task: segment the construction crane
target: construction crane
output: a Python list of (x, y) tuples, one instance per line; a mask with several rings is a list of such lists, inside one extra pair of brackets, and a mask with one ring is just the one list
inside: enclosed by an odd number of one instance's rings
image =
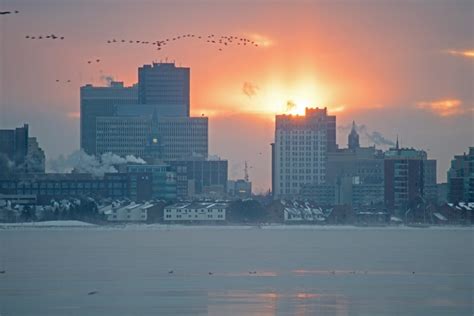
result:
[(249, 181), (248, 166), (247, 161), (245, 161), (244, 168), (244, 179), (246, 182), (250, 182)]

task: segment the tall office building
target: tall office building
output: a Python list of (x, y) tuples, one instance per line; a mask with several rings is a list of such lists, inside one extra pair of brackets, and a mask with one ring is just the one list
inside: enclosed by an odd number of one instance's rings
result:
[(96, 131), (95, 140), (96, 146), (94, 150), (95, 154), (99, 155), (110, 152), (123, 157), (129, 155), (133, 155), (141, 158), (145, 156), (145, 148), (148, 142), (150, 136), (151, 126), (151, 122), (150, 117), (144, 116), (105, 116), (96, 118)]
[(465, 202), (474, 202), (474, 147), (470, 147), (469, 152), (462, 155), (455, 155), (453, 160), (451, 162), (451, 166), (447, 174), (448, 182), (448, 201), (452, 203)]
[(166, 160), (206, 159), (208, 155), (208, 117), (164, 117), (153, 119), (153, 116), (110, 116), (97, 118), (96, 143), (96, 154), (102, 154), (108, 151), (121, 156), (132, 155), (143, 158), (151, 162), (155, 161)]
[(0, 129), (0, 154), (2, 154), (9, 160), (14, 163), (16, 167), (22, 166), (25, 162), (28, 151), (28, 125), (24, 123), (24, 126), (13, 129)]
[(274, 163), (272, 175), (273, 193), (274, 198), (291, 198), (298, 197), (302, 187), (307, 184), (321, 184), (325, 183), (327, 155), (329, 151), (337, 150), (336, 139), (336, 117), (327, 115), (327, 109), (312, 109), (306, 108), (304, 116), (284, 115), (276, 115), (275, 142), (272, 151), (273, 156), (271, 161)]
[(427, 159), (427, 155), (425, 151), (408, 148), (399, 148), (398, 141), (396, 147), (385, 152), (384, 171), (384, 178), (385, 186), (384, 193), (385, 205), (390, 212), (399, 216), (403, 216), (410, 206), (410, 204), (418, 199), (426, 201), (436, 202), (437, 198), (436, 173), (436, 160)]
[(86, 85), (80, 88), (80, 146), (87, 154), (96, 154), (96, 119), (99, 117), (106, 117), (115, 115), (117, 105), (124, 104), (138, 104), (138, 87), (135, 85), (131, 87), (124, 87), (123, 82), (112, 82), (109, 87), (95, 87), (89, 84)]
[(174, 63), (154, 63), (151, 65), (145, 65), (139, 68), (138, 73), (139, 88), (138, 95), (138, 100), (140, 104), (150, 104), (155, 105), (160, 108), (168, 108), (170, 113), (176, 116), (190, 116), (190, 68), (180, 67), (176, 67)]

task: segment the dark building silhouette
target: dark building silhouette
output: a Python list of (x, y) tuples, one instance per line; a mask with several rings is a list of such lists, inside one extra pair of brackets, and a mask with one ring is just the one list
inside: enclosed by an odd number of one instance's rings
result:
[[(56, 199), (89, 196), (98, 197), (122, 198), (131, 196), (131, 191), (137, 190), (137, 186), (131, 188), (129, 175), (125, 173), (109, 173), (100, 178), (94, 177), (89, 174), (77, 173), (48, 173), (46, 174), (21, 174), (0, 178), (0, 193), (10, 195), (35, 195), (39, 203), (48, 203), (52, 198)], [(138, 195), (135, 191), (134, 196)]]
[(418, 198), (424, 201), (437, 202), (436, 169), (436, 160), (427, 159), (427, 155), (425, 151), (408, 148), (399, 148), (397, 140), (397, 146), (391, 149), (385, 153), (384, 169), (385, 185), (384, 193), (385, 199), (385, 205), (392, 214), (403, 217), (406, 211), (410, 208), (410, 204)]
[(123, 104), (134, 104), (138, 103), (138, 88), (136, 85), (131, 87), (124, 87), (123, 82), (111, 82), (110, 87), (94, 87), (90, 83), (80, 88), (80, 146), (87, 154), (96, 155), (96, 122), (97, 118), (111, 116), (115, 115), (118, 105)]
[(474, 147), (470, 147), (468, 154), (458, 155), (454, 156), (447, 174), (448, 182), (448, 201), (452, 203), (465, 202), (474, 202)]
[(348, 136), (348, 148), (352, 150), (356, 150), (355, 149), (360, 147), (359, 140), (359, 136), (356, 130), (355, 120), (354, 122), (353, 120), (352, 128), (350, 133)]
[(24, 126), (13, 129), (4, 129), (0, 130), (0, 154), (3, 154), (10, 162), (14, 163), (15, 167), (19, 167), (25, 163), (28, 152), (28, 135), (29, 131), (28, 124), (24, 124)]
[(177, 182), (177, 195), (179, 198), (183, 198), (195, 196), (203, 196), (211, 189), (222, 191), (222, 195), (227, 191), (228, 171), (228, 160), (175, 160), (166, 162), (176, 174)]
[(138, 77), (139, 83), (138, 100), (140, 104), (151, 104), (160, 107), (172, 107), (175, 116), (190, 116), (190, 68), (182, 67), (176, 67), (174, 63), (154, 63), (151, 65), (145, 65), (138, 69)]

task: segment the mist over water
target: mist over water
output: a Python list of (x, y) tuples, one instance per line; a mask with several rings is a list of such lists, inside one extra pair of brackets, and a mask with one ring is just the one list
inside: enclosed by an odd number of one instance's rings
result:
[(469, 228), (387, 229), (341, 227), (320, 229), (308, 227), (258, 229), (250, 227), (175, 227), (145, 228), (137, 226), (128, 228), (26, 229), (0, 230), (0, 269), (7, 273), (0, 275), (0, 314), (5, 315), (239, 315), (473, 315), (472, 299), (474, 276), (473, 230)]

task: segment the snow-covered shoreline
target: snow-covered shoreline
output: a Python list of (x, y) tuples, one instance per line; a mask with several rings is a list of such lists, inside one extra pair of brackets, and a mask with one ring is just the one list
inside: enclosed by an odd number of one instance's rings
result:
[(72, 220), (66, 220), (64, 221), (48, 221), (30, 222), (8, 223), (0, 223), (0, 229), (3, 228), (40, 228), (63, 227), (97, 227), (97, 225), (80, 221)]
[(423, 228), (404, 226), (405, 225), (393, 226), (365, 226), (343, 225), (287, 225), (281, 224), (243, 225), (205, 225), (161, 224), (157, 223), (153, 224), (132, 223), (109, 225), (99, 225), (73, 220), (68, 220), (64, 221), (53, 221), (33, 222), (11, 223), (0, 223), (0, 230), (19, 230), (42, 229), (83, 229), (106, 230), (136, 230), (140, 231), (145, 230), (167, 231), (182, 230), (277, 230), (383, 230), (432, 230), (474, 230), (474, 226), (432, 226)]

